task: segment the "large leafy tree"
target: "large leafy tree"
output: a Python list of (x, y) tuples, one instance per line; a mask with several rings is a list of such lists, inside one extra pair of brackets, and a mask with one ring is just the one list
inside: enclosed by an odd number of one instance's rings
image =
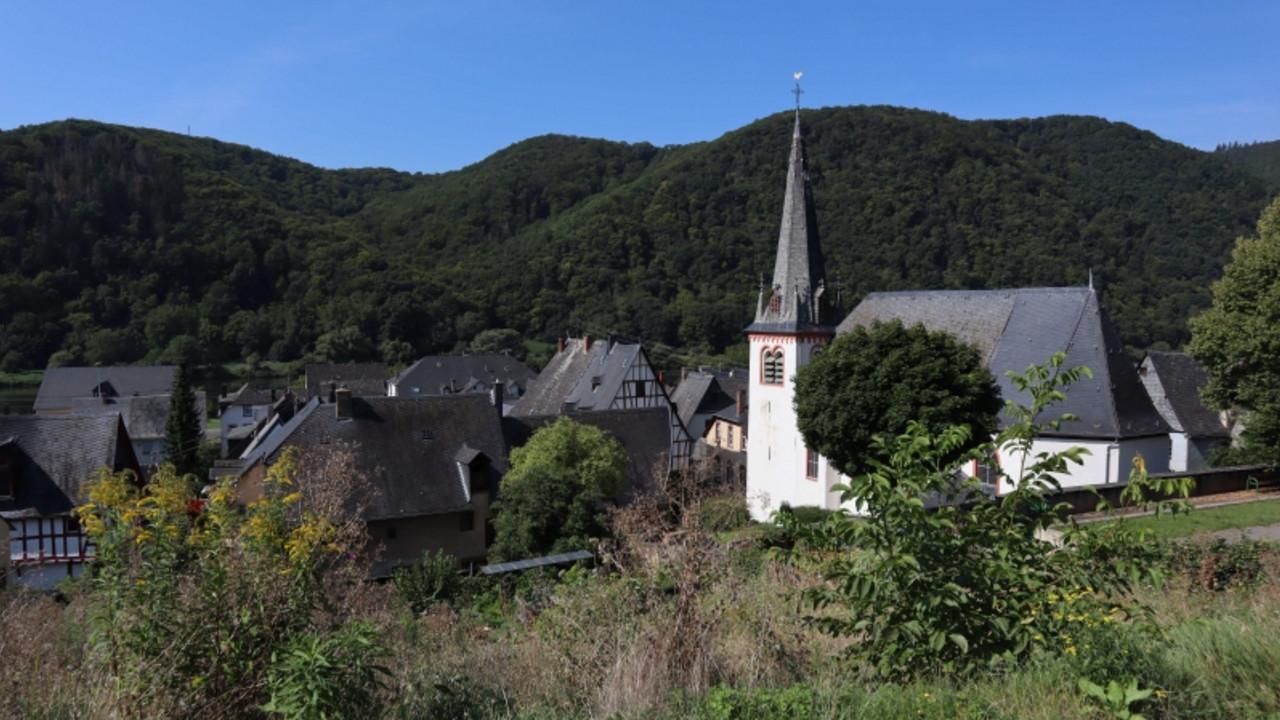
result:
[(169, 412), (165, 422), (164, 439), (166, 459), (180, 475), (200, 474), (200, 450), (203, 443), (203, 432), (188, 363), (183, 359), (177, 366), (170, 392)]
[(1210, 405), (1220, 409), (1240, 409), (1248, 412), (1241, 446), (1233, 460), (1277, 463), (1280, 459), (1280, 346), (1280, 198), (1276, 198), (1263, 212), (1257, 224), (1257, 237), (1239, 237), (1223, 276), (1212, 286), (1213, 302), (1210, 308), (1191, 320), (1192, 339), (1188, 352), (1205, 366), (1210, 380), (1203, 396)]
[(945, 332), (930, 332), (921, 325), (906, 328), (899, 320), (858, 328), (839, 337), (807, 366), (799, 369), (795, 379), (795, 404), (798, 426), (807, 446), (825, 456), (840, 472), (852, 477), (866, 472), (876, 452), (875, 437), (897, 437), (915, 420), (933, 434), (952, 426), (967, 425), (971, 431), (968, 441), (955, 448), (958, 454), (988, 440), (997, 427), (997, 413), (1003, 405), (993, 375), (983, 366), (977, 350)]
[(496, 536), (492, 554), (499, 559), (515, 559), (583, 548), (606, 531), (601, 502), (619, 493), (625, 479), (629, 456), (618, 441), (599, 429), (562, 416), (554, 423), (538, 430), (525, 445), (512, 451), (510, 472), (503, 478), (500, 487), (501, 510), (495, 521)]

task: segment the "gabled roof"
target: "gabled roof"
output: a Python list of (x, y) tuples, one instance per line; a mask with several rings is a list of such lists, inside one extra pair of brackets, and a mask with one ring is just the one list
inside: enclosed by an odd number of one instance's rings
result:
[[(1066, 367), (1089, 366), (1094, 378), (1085, 378), (1067, 390), (1067, 400), (1050, 408), (1053, 416), (1072, 412), (1081, 420), (1064, 424), (1059, 432), (1045, 431), (1046, 435), (1070, 437), (1115, 439), (1166, 434), (1170, 428), (1157, 412), (1139, 380), (1136, 369), (1124, 350), (1119, 335), (1101, 308), (1092, 287), (993, 290), (888, 292), (869, 294), (838, 327), (839, 334), (876, 320), (901, 319), (905, 325), (923, 324), (928, 330), (944, 330), (977, 347), (986, 366), (993, 372), (1005, 400), (1017, 395), (1005, 371), (1024, 372), (1030, 364), (1042, 364), (1055, 352), (1066, 352)], [(1015, 398), (1025, 405), (1031, 400), (1025, 395)]]
[[(740, 370), (717, 372), (698, 370), (689, 373), (672, 394), (671, 400), (675, 404), (678, 415), (694, 439), (704, 437), (708, 425), (713, 417), (721, 417), (731, 422), (741, 423), (746, 412), (749, 387), (746, 371)], [(743, 406), (741, 415), (737, 408), (737, 392), (743, 393)]]
[[(162, 438), (169, 411), (170, 395), (152, 395), (150, 396), (130, 396), (104, 399), (82, 398), (74, 399), (71, 409), (73, 415), (96, 416), (119, 414), (122, 418), (132, 440), (136, 441)], [(206, 415), (205, 393), (199, 390), (195, 395), (200, 425), (204, 427)]]
[(34, 411), (42, 412), (71, 409), (73, 399), (97, 397), (104, 392), (109, 397), (120, 397), (158, 395), (168, 395), (173, 383), (176, 366), (106, 366), (102, 367), (64, 367), (48, 368), (45, 372), (33, 406)]
[(277, 401), (279, 393), (275, 389), (268, 388), (252, 387), (249, 383), (245, 383), (237, 390), (220, 399), (220, 403), (228, 407), (233, 406), (268, 406), (273, 404)]
[(374, 396), (385, 395), (388, 378), (388, 367), (381, 363), (369, 363), (361, 364), (352, 363), (348, 364), (310, 364), (305, 367), (305, 387), (311, 396), (325, 397), (332, 386), (348, 388), (355, 396)]
[(1156, 408), (1174, 430), (1185, 433), (1189, 438), (1229, 438), (1230, 432), (1217, 412), (1206, 407), (1201, 400), (1201, 392), (1208, 383), (1207, 373), (1202, 365), (1188, 354), (1150, 351), (1141, 365), (1140, 374)]
[(521, 362), (507, 355), (475, 355), (471, 356), (428, 356), (420, 359), (393, 379), (390, 384), (396, 388), (396, 395), (404, 397), (449, 394), (464, 392), (487, 392), (497, 382), (503, 382), (506, 388), (504, 394), (508, 397), (518, 397), (526, 391), (536, 374)]
[(374, 488), (363, 518), (368, 521), (456, 512), (470, 507), (470, 487), (463, 481), (458, 458), (486, 457), (494, 471), (494, 481), (509, 468), (499, 409), (493, 408), (487, 395), (473, 394), (417, 398), (383, 397), (351, 398), (351, 417), (338, 417), (336, 405), (312, 402), (254, 454), (273, 463), (285, 446), (312, 447), (342, 442), (355, 444), (358, 464)]
[[(570, 413), (566, 415), (573, 421), (599, 428), (618, 440), (630, 458), (627, 476), (627, 484), (620, 492), (618, 500), (625, 503), (637, 495), (655, 489), (655, 483), (665, 476), (671, 451), (671, 431), (669, 410), (663, 406), (640, 409), (614, 410)], [(503, 419), (510, 447), (522, 447), (537, 429), (554, 423), (559, 415), (531, 417), (510, 417)]]
[(14, 467), (16, 492), (14, 499), (0, 501), (0, 516), (8, 518), (51, 516), (64, 514), (83, 502), (81, 488), (102, 466), (117, 471), (127, 468), (138, 471), (138, 464), (130, 446), (128, 435), (118, 413), (92, 417), (74, 416), (0, 415), (0, 454)]
[(510, 415), (527, 417), (550, 416), (566, 412), (607, 410), (620, 394), (629, 370), (644, 357), (641, 345), (586, 339), (567, 339), (564, 349), (555, 355), (512, 409)]

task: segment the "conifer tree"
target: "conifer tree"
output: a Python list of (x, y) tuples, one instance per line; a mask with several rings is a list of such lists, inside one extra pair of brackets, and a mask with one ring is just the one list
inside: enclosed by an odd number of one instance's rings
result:
[(187, 361), (183, 358), (178, 364), (171, 389), (169, 411), (165, 424), (164, 437), (166, 461), (172, 464), (180, 475), (199, 473), (199, 450), (203, 440), (202, 436), (203, 430), (200, 423), (200, 415), (196, 406), (196, 397), (192, 385)]

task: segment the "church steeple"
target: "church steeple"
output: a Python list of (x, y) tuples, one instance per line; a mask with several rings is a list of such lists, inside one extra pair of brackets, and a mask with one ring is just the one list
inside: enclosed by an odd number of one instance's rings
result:
[(805, 161), (799, 102), (800, 91), (797, 74), (796, 94), (797, 100), (784, 203), (773, 278), (770, 287), (762, 287), (753, 328), (764, 325), (775, 331), (795, 331), (833, 326), (831, 300), (825, 285), (825, 272), (820, 246), (816, 215)]

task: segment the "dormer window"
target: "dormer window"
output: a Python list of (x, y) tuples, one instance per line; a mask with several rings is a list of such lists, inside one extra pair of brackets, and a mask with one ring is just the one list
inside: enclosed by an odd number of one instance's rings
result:
[(769, 312), (772, 314), (778, 314), (780, 311), (780, 295), (775, 291), (771, 297), (769, 303)]

